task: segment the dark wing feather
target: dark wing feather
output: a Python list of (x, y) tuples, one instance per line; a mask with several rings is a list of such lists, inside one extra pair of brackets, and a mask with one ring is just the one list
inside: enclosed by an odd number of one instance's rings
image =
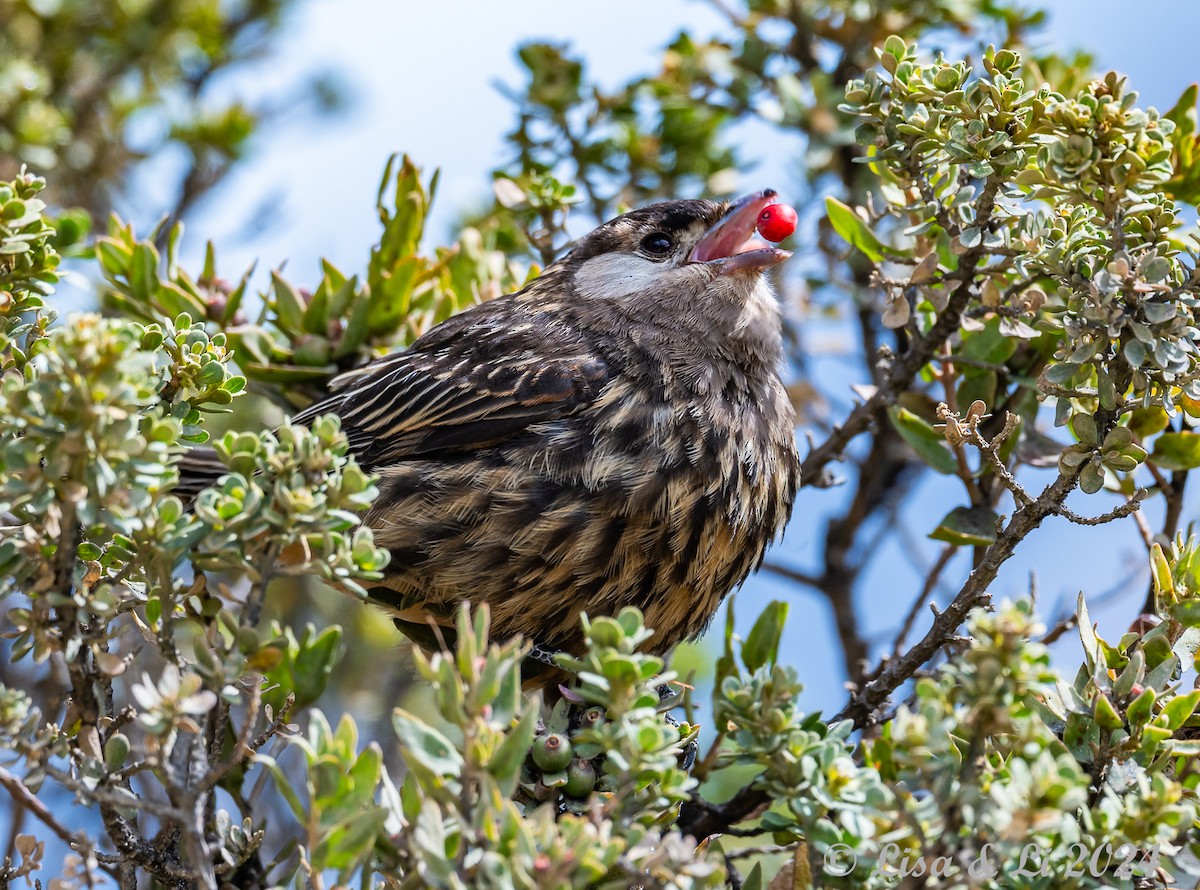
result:
[(567, 328), (519, 316), (515, 325), (511, 312), (487, 312), (488, 303), (441, 325), (407, 349), (336, 380), (334, 394), (297, 414), (293, 422), (304, 423), (323, 413), (337, 413), (359, 463), (369, 470), (408, 459), (433, 457), (476, 450), (508, 439), (530, 425), (565, 416), (592, 402), (609, 377), (608, 364)]

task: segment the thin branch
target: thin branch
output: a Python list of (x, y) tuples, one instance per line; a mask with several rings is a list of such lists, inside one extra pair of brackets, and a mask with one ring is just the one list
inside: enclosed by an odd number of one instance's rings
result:
[(1154, 544), (1154, 534), (1144, 513), (1141, 510), (1133, 512), (1132, 517), (1138, 529), (1140, 537), (1148, 553), (1151, 552)]
[(988, 589), (1003, 564), (1012, 554), (1019, 543), (1046, 518), (1057, 513), (1063, 502), (1076, 485), (1077, 472), (1061, 475), (1032, 502), (1020, 507), (970, 575), (952, 602), (936, 618), (925, 636), (902, 656), (887, 663), (877, 675), (853, 694), (850, 701), (830, 722), (849, 719), (860, 729), (872, 725), (876, 712), (886, 704), (892, 693), (911, 678), (913, 674), (955, 636), (958, 628), (973, 609), (986, 603), (989, 598)]
[[(981, 452), (1005, 487), (1011, 492), (1018, 505), (1030, 505), (1034, 499), (1018, 482), (999, 455), (999, 447), (1016, 426), (1018, 419), (1009, 412), (1003, 430), (989, 442), (975, 428), (969, 432), (968, 438)], [(1139, 489), (1127, 502), (1103, 514), (1093, 517), (1084, 517), (1060, 503), (1054, 509), (1054, 513), (1075, 524), (1086, 526), (1098, 526), (1130, 516), (1140, 509), (1140, 505), (1148, 493), (1146, 489)]]
[(911, 631), (920, 612), (922, 606), (933, 592), (939, 582), (941, 574), (959, 549), (957, 545), (949, 544), (944, 547), (934, 565), (929, 572), (919, 594), (913, 601), (895, 641), (893, 648), (893, 658), (899, 657), (908, 635)]
[(776, 562), (766, 561), (762, 566), (762, 570), (799, 584), (810, 587), (820, 591), (822, 584), (822, 578), (808, 574)]
[[(970, 467), (961, 441), (952, 441), (948, 440), (956, 461), (958, 477), (966, 489), (969, 500), (972, 507), (984, 506), (986, 500), (983, 492)], [(942, 369), (937, 375), (943, 390), (947, 410), (957, 415), (959, 411), (955, 386), (957, 372), (954, 364), (946, 358), (951, 352), (949, 343), (943, 343), (939, 351), (942, 357)]]
[(250, 697), (238, 736), (228, 756), (208, 770), (199, 786), (201, 791), (211, 790), (231, 771), (255, 751), (250, 746), (250, 736), (257, 721), (261, 705), (261, 683), (255, 682), (251, 685)]
[[(909, 349), (892, 367), (883, 382), (868, 400), (859, 404), (840, 426), (836, 426), (826, 440), (812, 449), (801, 464), (801, 486), (828, 487), (833, 482), (825, 468), (830, 462), (840, 459), (849, 443), (868, 428), (875, 417), (895, 402), (899, 395), (908, 389), (930, 359), (959, 327), (963, 314), (971, 300), (974, 274), (985, 254), (981, 246), (967, 251), (960, 260), (962, 279), (951, 295), (946, 308), (925, 335), (913, 341)], [(990, 180), (979, 199), (978, 217), (982, 226), (987, 223), (999, 184)]]
[(733, 860), (755, 856), (776, 854), (793, 851), (797, 846), (799, 841), (784, 845), (777, 845), (771, 844), (767, 845), (739, 847), (726, 853), (726, 859)]
[(1148, 493), (1146, 489), (1139, 489), (1127, 502), (1105, 513), (1095, 517), (1083, 517), (1062, 505), (1055, 512), (1070, 522), (1085, 526), (1097, 526), (1130, 516), (1139, 510), (1141, 502), (1145, 499)]
[[(10, 794), (18, 806), (31, 813), (57, 836), (75, 850), (91, 847), (83, 832), (73, 833), (59, 822), (41, 800), (39, 800), (19, 778), (0, 766), (0, 783)], [(112, 866), (100, 862), (100, 868), (115, 879), (119, 879), (119, 874)]]

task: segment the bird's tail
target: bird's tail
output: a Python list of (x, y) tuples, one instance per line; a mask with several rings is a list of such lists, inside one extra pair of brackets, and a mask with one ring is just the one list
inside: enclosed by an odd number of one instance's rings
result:
[(211, 448), (199, 447), (187, 450), (178, 464), (179, 481), (173, 492), (187, 499), (193, 498), (204, 488), (216, 484), (220, 478), (228, 474), (229, 470), (219, 459), (215, 450)]

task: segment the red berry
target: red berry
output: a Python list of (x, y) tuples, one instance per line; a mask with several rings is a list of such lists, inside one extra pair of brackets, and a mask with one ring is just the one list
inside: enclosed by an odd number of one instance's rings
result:
[(770, 204), (760, 212), (756, 227), (759, 234), (768, 241), (779, 242), (794, 233), (798, 220), (797, 212), (788, 204)]

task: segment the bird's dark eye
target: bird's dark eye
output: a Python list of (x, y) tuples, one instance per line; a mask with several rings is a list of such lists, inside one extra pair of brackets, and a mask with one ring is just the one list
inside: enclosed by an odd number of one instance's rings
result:
[(673, 248), (675, 244), (674, 239), (666, 233), (660, 232), (653, 232), (642, 239), (641, 244), (641, 248), (647, 253), (654, 256), (663, 256), (669, 253)]

